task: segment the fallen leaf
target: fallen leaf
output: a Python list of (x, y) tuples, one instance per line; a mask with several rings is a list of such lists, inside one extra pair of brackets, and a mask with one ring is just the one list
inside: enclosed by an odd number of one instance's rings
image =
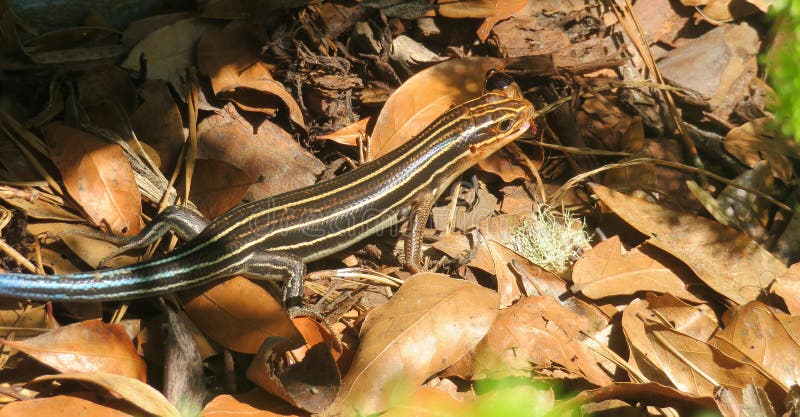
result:
[(153, 147), (157, 152), (162, 162), (160, 167), (163, 173), (171, 173), (176, 164), (186, 136), (180, 111), (173, 98), (166, 83), (159, 80), (146, 80), (138, 90), (142, 103), (131, 116), (131, 124), (138, 138), (143, 142)]
[(169, 82), (181, 96), (185, 98), (187, 94), (186, 84), (183, 80), (185, 76), (185, 71), (194, 65), (195, 45), (198, 39), (208, 30), (218, 25), (210, 21), (193, 17), (180, 20), (170, 25), (162, 27), (150, 33), (133, 47), (121, 67), (136, 72), (141, 71), (141, 58), (145, 59), (147, 63), (147, 74), (149, 79), (159, 79)]
[(45, 305), (40, 305), (31, 307), (23, 304), (16, 300), (8, 298), (2, 298), (0, 301), (0, 334), (3, 337), (8, 337), (9, 333), (13, 333), (18, 337), (27, 337), (40, 334), (42, 333), (37, 331), (32, 332), (27, 329), (39, 329), (46, 330), (48, 325)]
[(596, 299), (619, 295), (630, 295), (642, 291), (652, 291), (662, 293), (670, 293), (681, 298), (697, 303), (703, 301), (686, 290), (684, 283), (678, 275), (657, 260), (635, 248), (626, 252), (618, 236), (614, 236), (601, 242), (580, 257), (573, 267), (572, 279), (573, 283), (572, 291), (580, 292), (592, 299)]
[(85, 373), (68, 373), (56, 375), (46, 375), (33, 379), (31, 383), (51, 381), (75, 381), (89, 383), (98, 386), (127, 401), (148, 413), (161, 417), (181, 417), (179, 412), (166, 400), (162, 394), (152, 387), (138, 380), (118, 375), (101, 372), (87, 372)]
[(487, 39), (493, 26), (498, 22), (508, 18), (525, 6), (528, 2), (524, 0), (501, 1), (497, 0), (469, 0), (457, 3), (447, 2), (441, 2), (437, 12), (443, 16), (453, 18), (485, 18), (484, 23), (477, 29), (477, 36), (482, 43)]
[(389, 301), (371, 311), (364, 321), (360, 335), (360, 345), (349, 372), (344, 377), (339, 399), (323, 415), (332, 416), (338, 413), (353, 415), (356, 411), (361, 414), (370, 414), (390, 408), (392, 400), (403, 400), (430, 376), (452, 364), (475, 346), (488, 330), (497, 313), (499, 299), (495, 293), (478, 285), (434, 273), (421, 273), (410, 277)]
[(650, 236), (648, 243), (673, 255), (688, 265), (702, 281), (718, 293), (739, 304), (744, 304), (758, 297), (774, 280), (786, 271), (786, 267), (771, 254), (759, 246), (743, 233), (710, 220), (698, 216), (669, 209), (659, 205), (628, 196), (593, 183), (592, 188), (602, 201), (624, 220), (641, 232)]
[(533, 372), (557, 378), (584, 378), (591, 383), (601, 386), (611, 383), (611, 379), (597, 363), (598, 359), (582, 341), (581, 330), (582, 320), (574, 313), (560, 304), (556, 299), (550, 296), (525, 297), (512, 306), (500, 312), (495, 322), (486, 337), (478, 344), (473, 355), (474, 359), (475, 379), (490, 378), (502, 378), (510, 376), (527, 377)]
[(777, 278), (771, 289), (771, 291), (782, 297), (789, 311), (793, 315), (800, 315), (800, 263), (795, 263), (789, 267), (789, 268), (781, 277)]
[[(126, 410), (132, 407), (121, 401), (109, 401), (98, 398), (89, 399), (71, 395), (59, 395), (51, 397), (38, 398), (22, 401), (16, 401), (5, 404), (0, 410), (0, 417), (24, 417), (29, 416), (72, 417), (76, 416), (87, 417), (131, 417), (137, 414), (138, 409)], [(109, 407), (102, 403), (111, 403)]]
[(281, 305), (262, 287), (241, 276), (237, 276), (215, 284), (210, 287), (203, 287), (189, 290), (181, 294), (186, 313), (199, 328), (213, 340), (234, 351), (251, 354), (257, 353), (265, 339), (270, 336), (281, 336), (291, 340), (300, 340), (301, 337)]
[(573, 397), (558, 404), (557, 408), (551, 411), (553, 415), (560, 415), (559, 411), (563, 410), (568, 411), (575, 410), (582, 404), (594, 402), (598, 403), (613, 399), (624, 400), (634, 404), (640, 403), (647, 405), (662, 407), (671, 407), (679, 410), (679, 415), (691, 415), (699, 409), (714, 409), (714, 402), (710, 398), (694, 395), (654, 382), (642, 383), (620, 382), (614, 382), (606, 386), (590, 390), (584, 391)]
[(282, 337), (271, 336), (266, 339), (245, 373), (248, 379), (269, 393), (283, 399), (297, 408), (314, 413), (322, 412), (334, 402), (341, 386), (341, 378), (329, 343), (318, 343), (303, 352), (303, 357), (295, 359), (290, 352), (295, 350), (305, 342), (297, 339), (291, 340)]
[(252, 125), (239, 114), (233, 106), (229, 104), (216, 114), (204, 119), (198, 126), (198, 158), (215, 159), (225, 162), (243, 171), (257, 182), (248, 191), (247, 200), (256, 200), (293, 190), (315, 183), (318, 175), (323, 171), (324, 165), (285, 131), (270, 121), (264, 120), (254, 134)]
[(254, 389), (248, 393), (237, 395), (220, 395), (216, 397), (207, 404), (201, 413), (199, 417), (229, 417), (233, 415), (240, 415), (250, 417), (307, 417), (311, 414), (292, 407), (282, 400), (266, 394), (261, 389)]
[[(764, 370), (773, 379), (780, 382), (786, 390), (797, 383), (800, 366), (800, 347), (796, 338), (800, 329), (800, 321), (776, 310), (760, 302), (754, 301), (727, 311), (723, 317), (723, 328), (714, 335), (714, 341), (719, 340), (726, 342), (745, 355)], [(776, 317), (782, 315), (783, 322)], [(717, 346), (724, 351), (724, 346)]]
[(693, 395), (712, 397), (716, 387), (721, 386), (731, 389), (737, 397), (741, 398), (742, 389), (752, 382), (767, 391), (773, 399), (782, 394), (781, 388), (752, 365), (743, 363), (705, 342), (695, 339), (676, 330), (667, 328), (660, 322), (644, 322), (641, 313), (647, 304), (638, 299), (625, 308), (622, 321), (623, 329), (631, 351), (631, 358), (645, 376), (650, 380), (674, 386), (680, 390)]
[[(86, 225), (65, 223), (28, 223), (28, 232), (35, 236), (45, 236), (59, 238), (76, 255), (89, 265), (93, 267), (97, 267), (100, 261), (108, 255), (116, 251), (118, 246), (103, 240), (89, 237), (79, 233), (98, 233), (97, 229)], [(120, 255), (108, 261), (106, 267), (112, 267), (130, 265), (137, 262), (139, 258), (134, 256), (124, 255)]]
[(800, 159), (800, 150), (796, 142), (789, 138), (776, 135), (773, 125), (774, 121), (773, 117), (763, 117), (746, 123), (730, 130), (725, 137), (723, 143), (725, 150), (747, 165), (752, 167), (761, 160), (767, 160), (774, 176), (787, 183), (791, 181), (795, 176), (791, 158), (796, 160)]
[(316, 140), (331, 140), (340, 144), (350, 146), (358, 146), (358, 138), (366, 139), (367, 135), (366, 136), (367, 127), (373, 119), (372, 117), (365, 117), (332, 133), (316, 136)]
[(140, 231), (143, 225), (141, 219), (141, 197), (131, 166), (122, 149), (119, 145), (107, 143), (88, 133), (61, 124), (53, 123), (44, 127), (45, 139), (50, 148), (51, 158), (61, 173), (66, 188), (70, 195), (87, 214), (95, 225), (107, 225), (113, 234), (134, 235)]
[(708, 305), (704, 304), (693, 306), (688, 304), (669, 293), (658, 295), (648, 293), (645, 297), (648, 309), (640, 313), (644, 317), (648, 318), (652, 322), (667, 320), (672, 328), (682, 333), (701, 341), (707, 341), (718, 330), (719, 324), (715, 313)]
[(28, 192), (7, 186), (0, 186), (0, 199), (13, 206), (23, 211), (30, 217), (45, 220), (55, 220), (73, 222), (80, 222), (84, 221), (81, 217), (67, 210), (62, 206), (42, 197), (36, 192)]
[(19, 341), (4, 340), (2, 343), (24, 352), (39, 361), (63, 373), (78, 372), (96, 372), (111, 373), (144, 381), (146, 377), (146, 364), (137, 353), (130, 338), (120, 324), (105, 324), (100, 320), (90, 320), (55, 329), (35, 337)]
[(195, 203), (205, 218), (212, 220), (242, 202), (250, 186), (254, 184), (254, 180), (241, 170), (227, 163), (213, 159), (195, 159), (195, 169), (190, 192), (190, 200)]
[(223, 29), (210, 29), (200, 38), (197, 48), (197, 59), (200, 72), (210, 78), (214, 93), (220, 97), (232, 100), (245, 110), (262, 112), (273, 117), (278, 107), (282, 102), (288, 108), (290, 117), (298, 126), (305, 129), (303, 113), (293, 97), (280, 82), (274, 80), (265, 64), (258, 59), (263, 45), (250, 35), (246, 26), (240, 22), (232, 22)]
[(403, 144), (420, 132), (434, 120), (453, 105), (462, 103), (480, 95), (483, 90), (486, 72), (491, 68), (502, 69), (503, 59), (481, 57), (445, 61), (418, 73), (409, 79), (391, 95), (377, 117), (370, 141), (369, 159), (374, 160)]

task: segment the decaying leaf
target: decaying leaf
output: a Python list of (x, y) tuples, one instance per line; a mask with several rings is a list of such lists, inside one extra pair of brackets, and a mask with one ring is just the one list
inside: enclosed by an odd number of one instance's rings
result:
[(198, 158), (213, 159), (225, 162), (241, 170), (257, 182), (249, 188), (247, 198), (252, 200), (264, 198), (313, 184), (317, 176), (323, 169), (323, 164), (299, 144), (292, 136), (272, 122), (265, 120), (258, 126), (255, 132), (253, 126), (235, 110), (229, 103), (220, 112), (205, 119), (198, 125)]
[(146, 365), (138, 354), (123, 327), (118, 324), (106, 324), (99, 320), (90, 320), (59, 328), (23, 341), (4, 340), (2, 343), (20, 350), (39, 361), (64, 373), (75, 372), (102, 372), (120, 375), (145, 381)]
[(503, 61), (499, 59), (482, 57), (446, 61), (418, 73), (408, 80), (390, 96), (376, 120), (374, 129), (371, 136), (370, 159), (376, 159), (406, 142), (451, 106), (479, 96), (483, 89), (485, 72), (493, 68), (502, 69)]
[(186, 85), (184, 81), (186, 72), (194, 63), (195, 43), (208, 30), (217, 26), (212, 21), (191, 17), (160, 28), (150, 33), (133, 48), (121, 66), (126, 69), (137, 72), (141, 70), (140, 66), (142, 57), (146, 60), (148, 78), (167, 81), (179, 92), (182, 97), (186, 97), (187, 92)]
[(182, 296), (186, 313), (199, 328), (213, 340), (234, 351), (252, 354), (257, 353), (266, 337), (279, 336), (292, 340), (303, 340), (283, 308), (268, 292), (258, 285), (243, 277), (238, 276), (213, 285), (209, 288), (203, 287), (187, 291)]
[(100, 387), (120, 398), (124, 399), (148, 413), (162, 417), (181, 417), (180, 413), (176, 410), (160, 392), (139, 380), (118, 375), (100, 372), (88, 372), (84, 373), (67, 373), (56, 375), (47, 375), (36, 378), (30, 382), (34, 383), (50, 381), (76, 381), (86, 383)]
[(0, 410), (0, 417), (41, 416), (64, 416), (99, 417), (131, 417), (137, 415), (140, 411), (121, 400), (109, 401), (91, 393), (84, 393), (80, 395), (59, 395), (51, 397), (31, 399), (26, 401), (17, 401), (5, 404)]
[(594, 184), (592, 188), (602, 201), (624, 220), (641, 232), (650, 236), (648, 243), (673, 255), (688, 265), (704, 283), (716, 291), (736, 303), (743, 304), (753, 300), (769, 287), (772, 282), (786, 271), (786, 267), (774, 256), (759, 246), (743, 233), (710, 220), (698, 216), (669, 209), (659, 205), (625, 195), (602, 186)]
[(474, 366), (477, 379), (488, 377), (493, 378), (500, 378), (511, 375), (524, 377), (534, 372), (560, 378), (584, 378), (594, 384), (602, 386), (611, 382), (610, 376), (597, 364), (598, 359), (583, 342), (580, 332), (587, 330), (581, 327), (587, 322), (550, 296), (526, 297), (501, 312), (487, 335), (476, 348), (474, 355)]
[(190, 192), (190, 198), (207, 219), (212, 220), (242, 202), (250, 186), (254, 184), (254, 180), (241, 170), (227, 163), (212, 159), (196, 159), (195, 164), (195, 169)]
[(618, 236), (614, 236), (605, 241), (599, 243), (591, 250), (583, 254), (574, 265), (572, 275), (573, 285), (571, 289), (576, 292), (581, 292), (590, 298), (595, 299), (618, 295), (629, 295), (641, 291), (651, 291), (663, 293), (670, 293), (684, 299), (694, 302), (702, 301), (686, 290), (684, 283), (678, 275), (660, 262), (637, 248), (627, 251), (623, 248)]
[(105, 142), (85, 132), (60, 124), (53, 123), (44, 127), (45, 139), (50, 147), (51, 158), (59, 169), (64, 180), (64, 184), (71, 197), (79, 204), (95, 225), (107, 225), (112, 233), (130, 235), (138, 233), (142, 229), (141, 212), (141, 196), (131, 167), (120, 146)]
[(277, 398), (264, 393), (263, 391), (257, 388), (245, 394), (235, 395), (220, 395), (216, 397), (207, 404), (199, 416), (204, 417), (224, 417), (232, 414), (237, 415), (245, 415), (249, 417), (308, 417), (311, 413), (304, 412), (288, 405), (283, 401)]
[(793, 166), (790, 158), (800, 159), (800, 151), (796, 142), (791, 139), (776, 135), (772, 127), (773, 119), (769, 117), (756, 119), (730, 130), (726, 136), (723, 144), (726, 150), (747, 165), (752, 167), (760, 160), (767, 160), (774, 176), (785, 182), (789, 182), (795, 176)]
[(793, 315), (800, 315), (800, 263), (796, 263), (791, 266), (781, 277), (777, 278), (771, 289), (773, 292), (782, 297), (789, 311)]
[(723, 318), (723, 329), (714, 335), (714, 340), (726, 343), (729, 347), (722, 344), (718, 346), (723, 351), (731, 347), (747, 356), (751, 360), (758, 365), (772, 378), (780, 383), (787, 390), (793, 385), (797, 385), (800, 362), (800, 318), (789, 316), (760, 302), (756, 301), (728, 310)]
[(341, 413), (345, 415), (369, 414), (389, 408), (393, 400), (403, 400), (427, 378), (450, 365), (474, 347), (485, 334), (497, 314), (498, 296), (492, 291), (471, 283), (457, 280), (440, 274), (420, 273), (406, 280), (402, 287), (389, 301), (370, 312), (362, 326), (360, 337), (360, 345), (350, 369), (343, 379), (341, 393), (335, 404), (323, 414), (331, 416)]

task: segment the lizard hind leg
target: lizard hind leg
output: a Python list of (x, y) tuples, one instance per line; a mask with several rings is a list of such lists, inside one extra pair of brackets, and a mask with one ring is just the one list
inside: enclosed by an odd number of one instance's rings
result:
[(120, 245), (118, 249), (103, 258), (98, 264), (101, 268), (110, 260), (132, 249), (142, 248), (154, 243), (172, 230), (181, 240), (188, 241), (195, 237), (208, 226), (208, 221), (200, 215), (187, 208), (176, 206), (170, 206), (160, 213), (137, 235), (128, 237), (122, 237), (104, 234), (91, 235), (90, 237), (108, 241)]

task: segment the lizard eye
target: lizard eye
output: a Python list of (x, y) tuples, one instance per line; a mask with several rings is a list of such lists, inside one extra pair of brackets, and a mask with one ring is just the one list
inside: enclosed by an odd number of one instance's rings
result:
[(510, 129), (512, 125), (512, 120), (508, 119), (503, 119), (505, 120), (500, 121), (498, 125), (498, 129), (502, 131), (506, 131)]

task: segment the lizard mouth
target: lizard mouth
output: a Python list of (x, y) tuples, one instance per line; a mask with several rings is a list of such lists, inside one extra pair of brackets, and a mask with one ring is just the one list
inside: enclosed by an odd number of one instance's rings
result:
[(478, 145), (474, 145), (470, 146), (471, 153), (476, 154), (488, 149), (492, 152), (511, 142), (524, 134), (531, 126), (530, 122), (526, 121), (516, 130), (511, 132), (504, 136), (497, 137), (496, 140), (491, 141)]

